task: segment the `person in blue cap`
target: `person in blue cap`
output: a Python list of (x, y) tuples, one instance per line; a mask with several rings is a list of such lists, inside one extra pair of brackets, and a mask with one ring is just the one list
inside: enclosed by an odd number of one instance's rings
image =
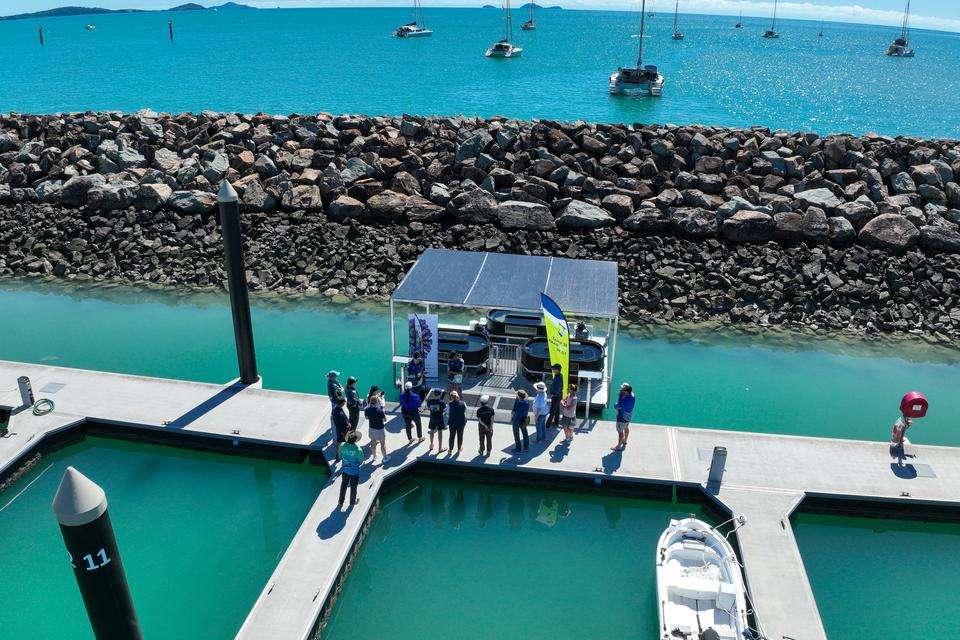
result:
[(626, 382), (621, 385), (620, 390), (615, 408), (617, 412), (616, 421), (616, 427), (618, 435), (618, 441), (616, 446), (610, 449), (615, 451), (624, 449), (627, 445), (629, 434), (629, 429), (633, 411), (635, 406), (636, 399), (632, 392), (632, 386)]

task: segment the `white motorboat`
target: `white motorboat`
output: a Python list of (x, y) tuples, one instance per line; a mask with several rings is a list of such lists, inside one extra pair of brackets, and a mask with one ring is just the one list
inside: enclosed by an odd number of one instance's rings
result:
[(512, 43), (512, 18), (509, 0), (505, 0), (504, 4), (506, 29), (506, 37), (487, 49), (485, 56), (492, 58), (514, 58), (519, 57), (524, 50)]
[(908, 40), (909, 30), (910, 0), (907, 0), (902, 25), (901, 33), (899, 37), (895, 39), (888, 48), (885, 55), (892, 57), (914, 57), (915, 53), (914, 49), (909, 48)]
[(754, 637), (748, 625), (746, 593), (741, 569), (732, 546), (719, 532), (700, 520), (692, 517), (680, 520), (672, 520), (660, 538), (656, 552), (656, 568), (660, 640), (741, 640)]
[(646, 0), (643, 0), (640, 13), (641, 19), (638, 40), (638, 54), (636, 67), (619, 67), (609, 78), (609, 90), (612, 95), (650, 95), (656, 97), (661, 96), (664, 78), (655, 65), (644, 65), (642, 60), (643, 46), (645, 35)]
[(531, 1), (530, 4), (530, 19), (526, 21), (521, 24), (521, 29), (525, 31), (531, 31), (536, 30), (535, 15), (535, 11), (536, 3)]
[(778, 2), (779, 1), (775, 0), (774, 5), (773, 19), (772, 24), (770, 29), (766, 30), (763, 34), (763, 38), (776, 39), (780, 37), (779, 33), (776, 30), (776, 23)]
[(413, 9), (413, 21), (409, 23), (402, 25), (393, 32), (394, 37), (401, 38), (423, 37), (432, 35), (433, 31), (425, 27), (420, 0), (414, 0)]
[(679, 0), (676, 0), (675, 7), (674, 25), (673, 40), (684, 40), (684, 34), (680, 31), (678, 21), (679, 4)]

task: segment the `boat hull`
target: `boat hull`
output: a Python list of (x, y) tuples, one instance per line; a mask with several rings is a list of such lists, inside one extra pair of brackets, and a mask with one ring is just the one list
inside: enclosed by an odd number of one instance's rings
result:
[(746, 594), (741, 568), (732, 547), (724, 537), (704, 522), (691, 517), (683, 520), (672, 520), (660, 539), (655, 553), (659, 621), (659, 636), (661, 640), (675, 640), (679, 637), (694, 638), (711, 627), (722, 638), (742, 638), (748, 629)]
[(523, 49), (518, 47), (515, 47), (509, 51), (496, 50), (492, 47), (486, 51), (486, 57), (495, 58), (515, 58), (521, 56)]
[(398, 38), (412, 38), (432, 36), (434, 31), (427, 29), (417, 31), (409, 32), (395, 31), (394, 36)]
[(633, 83), (629, 83), (620, 81), (618, 74), (615, 73), (610, 76), (609, 83), (609, 90), (612, 95), (641, 96), (661, 97), (664, 81), (663, 76), (658, 74), (657, 79), (651, 82)]

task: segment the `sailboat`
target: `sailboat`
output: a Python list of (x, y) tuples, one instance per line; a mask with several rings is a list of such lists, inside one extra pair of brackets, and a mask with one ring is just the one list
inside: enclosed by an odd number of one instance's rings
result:
[(643, 65), (642, 60), (646, 10), (646, 0), (642, 1), (637, 63), (635, 67), (619, 67), (617, 71), (609, 77), (609, 90), (611, 94), (648, 94), (655, 97), (661, 96), (664, 78), (655, 65)]
[(679, 4), (679, 0), (676, 0), (675, 9), (674, 25), (673, 40), (684, 40), (684, 34), (679, 30), (678, 19)]
[(823, 20), (821, 20), (820, 23), (819, 31), (818, 36), (819, 37), (821, 38), (824, 37), (823, 26)]
[(399, 38), (422, 37), (432, 35), (433, 31), (425, 27), (420, 0), (414, 0), (413, 7), (413, 15), (414, 19), (412, 22), (402, 25), (395, 30), (393, 35)]
[(743, 28), (742, 21), (742, 8), (740, 12), (739, 18), (734, 28), (737, 29), (741, 29)]
[(648, 12), (648, 17), (654, 17), (655, 15), (655, 0), (652, 0), (651, 5), (651, 9), (649, 13)]
[(522, 23), (521, 29), (525, 31), (531, 31), (536, 29), (535, 18), (534, 14), (536, 5), (535, 2), (530, 1), (530, 19)]
[(770, 29), (766, 30), (763, 35), (764, 38), (779, 38), (780, 36), (776, 29), (776, 24), (777, 8), (778, 2), (775, 0), (774, 6), (773, 21)]
[(87, 25), (86, 23), (85, 29), (88, 31), (92, 31), (96, 30), (96, 26), (92, 23), (88, 23)]
[(510, 7), (510, 0), (505, 0), (504, 4), (506, 28), (506, 37), (493, 45), (486, 52), (486, 57), (510, 58), (519, 57), (522, 53), (523, 49), (512, 44), (512, 17)]
[(916, 50), (908, 48), (909, 23), (910, 7), (910, 0), (907, 0), (902, 25), (901, 33), (888, 48), (886, 52), (886, 56), (897, 57), (914, 57)]

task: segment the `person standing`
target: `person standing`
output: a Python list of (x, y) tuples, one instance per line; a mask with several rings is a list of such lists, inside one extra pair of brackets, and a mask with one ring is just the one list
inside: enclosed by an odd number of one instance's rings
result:
[(338, 445), (342, 441), (336, 440), (336, 427), (333, 420), (334, 416), (333, 411), (336, 406), (336, 399), (343, 396), (343, 391), (338, 379), (340, 372), (335, 370), (330, 370), (327, 375), (327, 392), (331, 408), (331, 420), (330, 425), (331, 429), (331, 433)]
[(386, 464), (389, 460), (385, 446), (385, 427), (386, 417), (383, 405), (383, 393), (377, 390), (368, 395), (367, 402), (364, 412), (368, 426), (371, 445), (371, 454), (374, 462), (378, 444), (381, 449), (381, 464)]
[(429, 395), (426, 404), (429, 411), (428, 431), (430, 440), (429, 445), (429, 451), (433, 450), (434, 435), (437, 435), (437, 444), (438, 454), (447, 450), (443, 448), (443, 432), (445, 428), (445, 416), (446, 404), (443, 399), (441, 389), (432, 389)]
[(559, 425), (560, 419), (560, 404), (562, 399), (564, 388), (564, 377), (561, 364), (553, 364), (551, 370), (553, 375), (550, 386), (550, 398), (551, 402), (548, 417), (545, 426), (546, 429)]
[(417, 393), (413, 392), (413, 386), (411, 382), (407, 381), (404, 386), (404, 391), (400, 396), (400, 402), (401, 414), (404, 420), (406, 433), (408, 438), (409, 444), (414, 444), (414, 439), (412, 433), (412, 429), (415, 424), (417, 431), (418, 442), (423, 442), (424, 438), (422, 434), (422, 423), (420, 413), (420, 408), (422, 404), (421, 398)]
[(479, 437), (479, 456), (489, 456), (492, 451), (492, 444), (493, 426), (495, 411), (489, 406), (489, 395), (482, 395), (479, 400), (480, 405), (477, 410), (478, 429)]
[(622, 383), (615, 408), (617, 412), (616, 423), (616, 427), (618, 435), (618, 441), (616, 446), (610, 449), (614, 451), (620, 450), (626, 447), (629, 435), (629, 428), (632, 415), (636, 400), (632, 392), (632, 386), (628, 383)]
[(451, 355), (447, 366), (448, 374), (448, 379), (447, 390), (448, 394), (453, 391), (462, 394), (462, 388), (465, 366), (462, 356), (458, 351), (454, 351)]
[(347, 434), (351, 431), (349, 419), (344, 409), (345, 401), (344, 397), (341, 396), (336, 399), (332, 413), (332, 422), (334, 426), (336, 442), (337, 447), (335, 460), (340, 461), (340, 446), (346, 439)]
[(546, 386), (542, 381), (538, 381), (534, 386), (536, 393), (533, 402), (533, 406), (536, 434), (536, 441), (540, 442), (546, 440), (547, 434), (546, 425), (548, 414), (548, 407), (546, 391)]
[(360, 435), (355, 431), (351, 431), (348, 435), (346, 441), (339, 446), (338, 455), (343, 461), (341, 472), (341, 483), (339, 495), (338, 509), (342, 509), (347, 489), (350, 488), (350, 506), (357, 504), (357, 489), (359, 481), (360, 469), (364, 459), (364, 455), (360, 447), (356, 443)]
[(448, 425), (450, 433), (449, 438), (449, 450), (452, 455), (454, 452), (454, 443), (457, 445), (456, 454), (461, 453), (463, 444), (463, 436), (466, 424), (466, 404), (461, 400), (458, 392), (452, 390), (448, 406), (448, 415), (449, 413)]
[[(517, 395), (512, 412), (511, 420), (515, 442), (515, 448), (514, 453), (519, 453), (529, 448), (529, 438), (527, 430), (529, 419), (530, 404), (525, 390), (518, 390)], [(522, 436), (522, 445), (521, 442), (521, 434)]]
[(573, 424), (575, 420), (578, 402), (577, 384), (569, 384), (568, 393), (561, 402), (561, 424), (564, 430), (566, 440), (569, 441), (573, 439)]
[(419, 352), (415, 352), (412, 356), (406, 367), (407, 380), (411, 382), (413, 386), (413, 391), (422, 398), (426, 398), (426, 390), (425, 383), (426, 379), (425, 368), (425, 364), (422, 356)]
[(358, 428), (361, 405), (360, 397), (356, 387), (357, 382), (356, 378), (351, 376), (347, 378), (347, 383), (344, 392), (349, 419), (351, 427), (354, 430)]

